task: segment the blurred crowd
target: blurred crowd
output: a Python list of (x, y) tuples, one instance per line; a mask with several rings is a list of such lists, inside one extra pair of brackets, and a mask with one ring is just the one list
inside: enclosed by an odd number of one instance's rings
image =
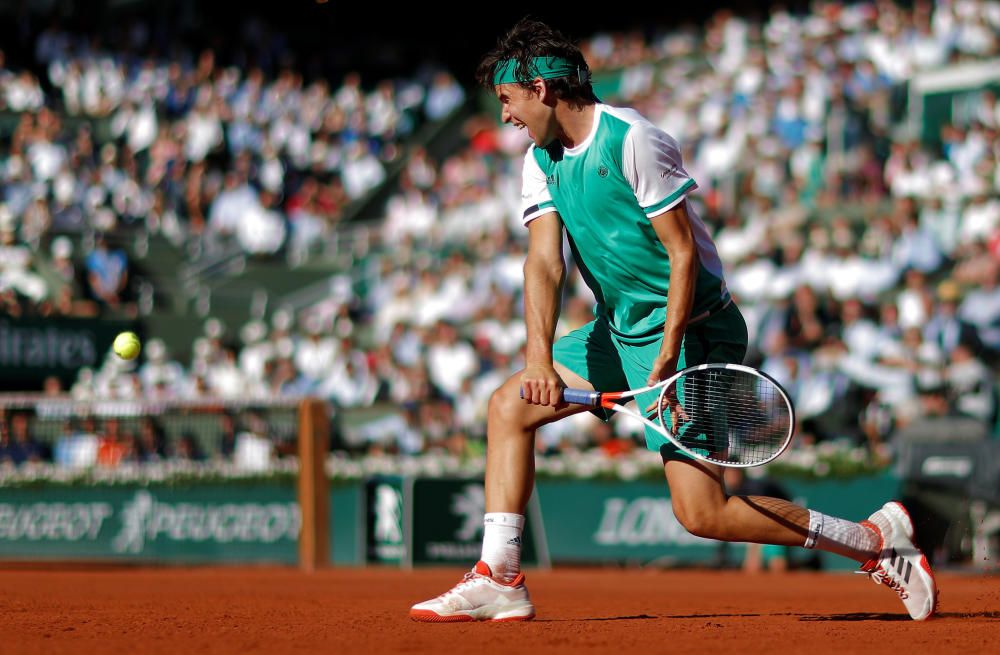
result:
[(0, 407), (0, 466), (51, 463), (66, 469), (84, 470), (94, 466), (109, 468), (143, 464), (174, 463), (230, 463), (241, 469), (266, 470), (273, 457), (291, 454), (295, 451), (293, 407), (267, 409), (231, 403), (227, 405), (216, 403), (193, 406), (172, 413), (162, 407), (129, 407), (120, 403), (94, 407), (82, 413), (58, 391), (58, 383), (47, 389), (46, 398), (30, 406)]
[[(819, 3), (804, 17), (777, 10), (762, 24), (719, 12), (703, 32), (673, 31), (645, 41), (637, 35), (596, 35), (585, 44), (593, 62), (624, 67), (612, 103), (635, 106), (683, 144), (686, 167), (700, 187), (691, 199), (713, 229), (731, 288), (751, 327), (750, 362), (776, 377), (793, 395), (800, 419), (798, 444), (835, 441), (866, 445), (876, 458), (891, 458), (893, 434), (934, 424), (994, 433), (997, 420), (996, 364), (1000, 361), (1000, 166), (1000, 106), (991, 90), (972, 95), (974, 102), (942, 127), (938, 144), (922, 144), (902, 107), (908, 84), (920, 73), (995, 59), (1000, 53), (1000, 4), (993, 2), (915, 3), (908, 9), (884, 3)], [(384, 250), (373, 249), (360, 307), (344, 295), (314, 308), (335, 327), (345, 306), (371, 331), (371, 347), (341, 344), (340, 357), (357, 359), (328, 392), (334, 397), (344, 388), (371, 390), (365, 398), (337, 398), (344, 404), (363, 405), (380, 396), (410, 410), (398, 423), (387, 421), (365, 435), (405, 451), (447, 446), (442, 437), (457, 432), (481, 439), (488, 397), (497, 384), (518, 369), (525, 335), (520, 314), (521, 270), (527, 233), (519, 222), (520, 171), (527, 142), (523, 133), (485, 116), (468, 124), (469, 148), (436, 166), (411, 161), (379, 235)], [(543, 452), (595, 448), (615, 453), (635, 447), (638, 434), (629, 422), (604, 425), (584, 415), (543, 428), (538, 444)], [(560, 334), (591, 319), (592, 298), (577, 271), (570, 270)]]
[(0, 232), (5, 250), (17, 255), (0, 259), (0, 295), (11, 313), (94, 314), (108, 308), (135, 314), (128, 255), (102, 235), (162, 235), (196, 259), (230, 250), (265, 256), (283, 249), (302, 256), (336, 228), (347, 206), (385, 181), (388, 167), (402, 156), (403, 145), (423, 123), (443, 119), (465, 101), (465, 91), (447, 71), (427, 64), (405, 79), (363, 80), (360, 72), (348, 71), (339, 80), (307, 79), (283, 52), (255, 51), (253, 61), (276, 61), (267, 68), (221, 63), (213, 49), (171, 48), (169, 56), (150, 56), (152, 25), (136, 22), (123, 43), (108, 43), (92, 33), (71, 33), (54, 22), (29, 38), (34, 44), (32, 60), (13, 65), (0, 49), (0, 111), (10, 130), (0, 142)]
[[(907, 119), (908, 86), (919, 75), (1000, 58), (1000, 2), (961, 0), (909, 4), (816, 2), (805, 16), (776, 9), (760, 23), (720, 11), (703, 28), (591, 36), (582, 44), (599, 81), (613, 79), (605, 101), (635, 107), (678, 139), (698, 190), (690, 198), (714, 233), (731, 289), (751, 328), (749, 363), (763, 368), (790, 390), (799, 418), (797, 445), (832, 442), (864, 446), (880, 461), (891, 459), (897, 435), (913, 429), (997, 431), (1000, 347), (1000, 105), (994, 92), (982, 90), (928, 141)], [(483, 115), (465, 124), (466, 147), (438, 162), (420, 148), (406, 155), (397, 188), (379, 225), (338, 228), (359, 244), (354, 268), (335, 277), (324, 301), (237, 327), (209, 319), (189, 363), (174, 361), (163, 342), (150, 342), (139, 365), (108, 358), (100, 370), (84, 370), (70, 392), (78, 398), (121, 397), (166, 398), (318, 395), (342, 410), (335, 447), (353, 452), (478, 454), (484, 450), (486, 405), (493, 390), (523, 364), (522, 272), (527, 232), (520, 223), (520, 174), (527, 136)], [(25, 119), (19, 148), (5, 154), (4, 180), (42, 189), (47, 225), (55, 221), (60, 188), (83, 221), (110, 210), (117, 221), (136, 221), (212, 252), (221, 239), (280, 204), (293, 239), (321, 239), (337, 222), (327, 210), (379, 178), (373, 171), (401, 153), (410, 129), (401, 117), (419, 105), (428, 116), (431, 88), (422, 88), (423, 105), (382, 87), (366, 96), (347, 78), (337, 90), (284, 72), (273, 79), (217, 66), (205, 52), (191, 66), (159, 61), (124, 69), (112, 58), (46, 58), (51, 92), (32, 91), (31, 76), (11, 70), (2, 81), (8, 103), (54, 103)], [(604, 423), (585, 413), (541, 429), (537, 443), (540, 454), (597, 449), (611, 457), (642, 447), (640, 431), (627, 421)], [(85, 130), (63, 141), (46, 136), (72, 112), (111, 117), (117, 137), (99, 147)], [(558, 334), (592, 320), (593, 297), (571, 265)], [(344, 169), (356, 149), (378, 165), (355, 187)], [(37, 197), (7, 191), (7, 208), (23, 217)], [(38, 243), (39, 232), (20, 221), (21, 243)], [(453, 78), (440, 77), (451, 101), (460, 100)], [(398, 117), (385, 131), (373, 106)], [(95, 151), (93, 169), (78, 163), (87, 147)]]

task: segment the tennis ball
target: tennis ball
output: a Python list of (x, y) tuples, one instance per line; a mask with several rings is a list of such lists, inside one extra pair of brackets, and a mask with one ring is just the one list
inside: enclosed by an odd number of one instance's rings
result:
[(116, 354), (123, 359), (128, 360), (134, 359), (139, 355), (141, 348), (141, 343), (138, 337), (134, 332), (128, 331), (118, 334), (113, 343), (113, 349)]

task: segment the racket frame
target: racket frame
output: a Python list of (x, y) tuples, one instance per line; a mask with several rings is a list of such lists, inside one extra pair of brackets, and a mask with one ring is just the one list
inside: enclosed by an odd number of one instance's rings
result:
[[(611, 392), (567, 388), (563, 389), (562, 398), (564, 402), (609, 410), (634, 418), (663, 436), (684, 453), (700, 461), (725, 467), (736, 468), (749, 468), (764, 465), (779, 457), (789, 446), (794, 435), (795, 419), (794, 405), (784, 388), (772, 377), (757, 369), (739, 364), (711, 363), (692, 366), (679, 371), (668, 378), (654, 385), (625, 391)], [(644, 413), (626, 406), (620, 401), (635, 399), (638, 395), (660, 389), (657, 416), (662, 414), (663, 395), (669, 387), (682, 377), (693, 372), (707, 369), (724, 369), (744, 372), (765, 379), (777, 389), (789, 412), (789, 427), (783, 444), (765, 460), (749, 463), (720, 461), (687, 447), (668, 430), (662, 423), (651, 420)]]

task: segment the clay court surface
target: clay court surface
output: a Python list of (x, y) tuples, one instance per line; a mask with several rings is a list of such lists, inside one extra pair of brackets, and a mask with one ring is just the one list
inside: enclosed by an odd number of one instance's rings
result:
[(924, 623), (910, 622), (894, 594), (859, 575), (802, 573), (749, 575), (719, 572), (589, 569), (529, 571), (527, 580), (539, 613), (533, 622), (489, 624), (418, 624), (406, 618), (409, 604), (441, 593), (461, 576), (460, 570), (335, 569), (309, 575), (282, 568), (117, 568), (76, 565), (57, 568), (0, 564), (0, 653), (474, 653), (629, 653), (729, 652), (734, 653), (995, 653), (1000, 632), (1000, 576), (938, 575), (942, 596), (939, 617)]

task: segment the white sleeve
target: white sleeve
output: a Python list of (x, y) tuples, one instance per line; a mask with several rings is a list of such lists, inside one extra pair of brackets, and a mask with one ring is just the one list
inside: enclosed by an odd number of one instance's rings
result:
[(675, 139), (649, 122), (640, 121), (632, 125), (624, 140), (623, 147), (623, 174), (631, 185), (640, 206), (648, 218), (662, 214), (678, 205), (697, 185), (684, 169), (680, 149)]
[(525, 226), (532, 220), (547, 213), (555, 211), (555, 205), (550, 195), (546, 181), (546, 177), (533, 156), (534, 146), (531, 146), (526, 154), (522, 172), (522, 190), (521, 197), (522, 221)]

